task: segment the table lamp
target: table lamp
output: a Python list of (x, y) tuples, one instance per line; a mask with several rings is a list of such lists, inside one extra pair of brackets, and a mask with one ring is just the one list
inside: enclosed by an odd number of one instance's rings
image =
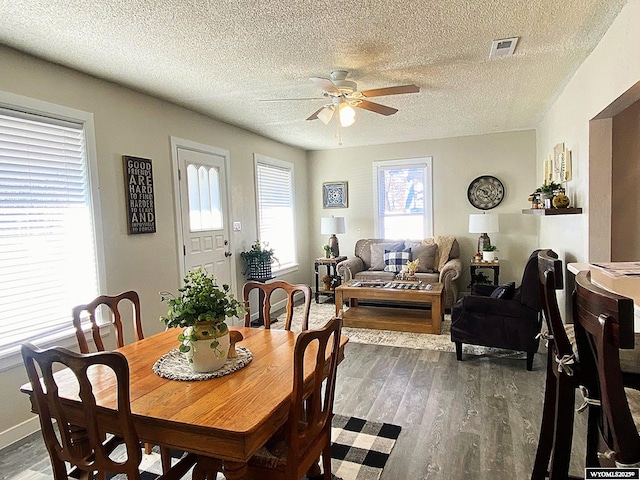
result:
[(484, 213), (482, 214), (469, 214), (469, 233), (479, 233), (481, 234), (478, 240), (478, 252), (482, 253), (486, 245), (490, 245), (490, 239), (487, 233), (499, 232), (498, 214), (488, 214)]
[(345, 224), (344, 217), (321, 217), (321, 234), (325, 235), (329, 234), (328, 246), (330, 247), (332, 253), (335, 257), (339, 257), (339, 246), (336, 234), (341, 234), (345, 233)]

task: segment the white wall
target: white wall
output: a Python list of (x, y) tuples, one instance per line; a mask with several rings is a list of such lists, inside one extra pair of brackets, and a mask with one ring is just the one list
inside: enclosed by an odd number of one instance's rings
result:
[[(569, 184), (569, 189), (576, 206), (583, 208), (584, 215), (541, 218), (540, 244), (551, 247), (567, 262), (607, 261), (607, 252), (610, 248), (610, 215), (601, 211), (604, 204), (610, 211), (611, 199), (611, 181), (605, 177), (611, 172), (610, 166), (594, 163), (601, 158), (606, 159), (606, 146), (599, 145), (599, 154), (590, 159), (589, 122), (640, 80), (640, 65), (638, 50), (640, 43), (640, 0), (631, 0), (625, 6), (599, 44), (581, 66), (551, 107), (537, 129), (537, 184), (542, 182), (542, 161), (558, 142), (564, 142), (573, 155), (573, 179)], [(569, 276), (567, 291), (571, 291), (572, 284)], [(599, 258), (591, 258), (589, 251), (596, 253)], [(594, 125), (599, 130), (605, 126)], [(592, 234), (589, 239), (590, 222)], [(597, 136), (604, 135), (601, 130)], [(607, 120), (598, 120), (607, 124)]]
[[(493, 211), (499, 215), (500, 232), (490, 235), (493, 244), (498, 245), (501, 264), (500, 282), (516, 281), (519, 285), (523, 266), (531, 252), (537, 247), (538, 218), (521, 214), (521, 210), (530, 206), (527, 197), (536, 188), (535, 146), (536, 136), (534, 131), (515, 132), (424, 141), (310, 152), (309, 189), (309, 202), (312, 221), (310, 226), (312, 254), (321, 255), (326, 238), (320, 234), (320, 216), (345, 216), (346, 233), (339, 236), (341, 254), (352, 256), (355, 243), (359, 238), (374, 237), (372, 161), (433, 156), (434, 212), (434, 235), (455, 235), (459, 240), (465, 273), (459, 284), (463, 291), (469, 283), (468, 263), (477, 247), (478, 234), (468, 234), (468, 214), (480, 212), (467, 201), (467, 189), (470, 182), (479, 175), (490, 174), (500, 178), (506, 189), (505, 200)], [(348, 181), (349, 203), (347, 209), (322, 209), (322, 183), (329, 181)]]
[[(283, 278), (294, 283), (307, 282), (312, 273), (306, 232), (308, 228), (306, 187), (308, 183), (306, 152), (267, 139), (129, 89), (45, 62), (4, 47), (0, 47), (0, 90), (90, 112), (94, 115), (106, 267), (106, 283), (104, 291), (112, 294), (131, 289), (137, 290), (141, 298), (144, 332), (149, 335), (163, 329), (158, 317), (167, 311), (159, 296), (161, 289), (174, 291), (179, 287), (178, 252), (172, 186), (170, 144), (171, 135), (230, 151), (230, 185), (232, 221), (241, 221), (244, 230), (234, 233), (231, 239), (237, 271), (236, 286), (241, 286), (244, 280), (239, 252), (248, 248), (256, 238), (255, 197), (253, 170), (253, 152), (295, 163), (298, 242), (301, 269)], [(127, 235), (122, 154), (152, 159), (156, 192), (157, 234)], [(30, 418), (28, 398), (17, 390), (27, 380), (21, 362), (18, 366), (0, 372), (0, 401), (4, 407), (0, 418), (0, 447), (22, 436), (29, 427), (21, 424)]]

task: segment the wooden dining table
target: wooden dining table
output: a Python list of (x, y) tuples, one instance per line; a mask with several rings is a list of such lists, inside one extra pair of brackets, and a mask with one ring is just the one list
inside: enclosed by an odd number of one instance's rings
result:
[[(239, 345), (249, 349), (253, 356), (252, 361), (241, 369), (222, 377), (199, 381), (182, 381), (165, 379), (153, 372), (152, 367), (161, 356), (178, 346), (178, 329), (172, 329), (130, 344), (118, 349), (127, 359), (130, 368), (131, 408), (137, 433), (142, 441), (195, 453), (199, 456), (200, 469), (223, 461), (225, 477), (229, 480), (240, 480), (246, 478), (248, 461), (257, 450), (266, 443), (287, 420), (293, 386), (293, 364), (294, 348), (299, 332), (239, 327), (230, 327), (242, 333), (244, 338)], [(119, 434), (114, 412), (117, 397), (114, 377), (99, 371), (90, 373), (93, 378), (97, 403), (101, 406), (99, 421), (109, 433)], [(78, 406), (77, 417), (73, 416), (73, 405), (79, 405), (77, 382), (69, 371), (63, 370), (55, 374), (59, 382), (61, 397), (68, 399), (71, 412), (69, 420), (82, 427), (84, 422)], [(340, 359), (344, 359), (344, 349), (349, 338), (341, 336)], [(30, 383), (21, 387), (22, 392), (32, 395)], [(313, 370), (305, 368), (310, 380)]]

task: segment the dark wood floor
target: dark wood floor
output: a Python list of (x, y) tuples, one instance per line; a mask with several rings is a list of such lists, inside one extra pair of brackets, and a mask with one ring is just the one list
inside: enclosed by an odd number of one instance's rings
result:
[[(404, 428), (380, 480), (441, 480), (471, 479), (476, 480), (529, 479), (537, 443), (544, 385), (544, 354), (537, 353), (533, 372), (526, 371), (524, 359), (466, 356), (461, 363), (450, 353), (350, 343), (347, 347), (346, 358), (339, 368), (335, 413), (356, 416), (373, 421), (395, 423)], [(25, 476), (24, 471), (31, 469), (50, 475), (47, 455), (39, 435), (0, 451), (0, 479), (41, 480), (41, 476)], [(575, 429), (572, 474), (583, 475), (584, 417), (578, 414)]]

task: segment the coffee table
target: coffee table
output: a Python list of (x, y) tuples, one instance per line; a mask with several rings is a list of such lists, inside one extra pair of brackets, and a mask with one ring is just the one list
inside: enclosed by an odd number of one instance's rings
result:
[[(349, 308), (343, 311), (343, 325), (347, 327), (366, 328), (422, 333), (441, 334), (442, 309), (444, 294), (443, 283), (420, 284), (416, 282), (393, 281), (389, 282), (377, 282), (352, 280), (335, 288), (335, 294), (336, 316), (344, 307), (344, 301), (349, 298)], [(378, 305), (372, 306), (359, 306), (357, 300), (393, 301), (395, 306)], [(402, 304), (406, 304), (407, 308), (403, 308)]]

